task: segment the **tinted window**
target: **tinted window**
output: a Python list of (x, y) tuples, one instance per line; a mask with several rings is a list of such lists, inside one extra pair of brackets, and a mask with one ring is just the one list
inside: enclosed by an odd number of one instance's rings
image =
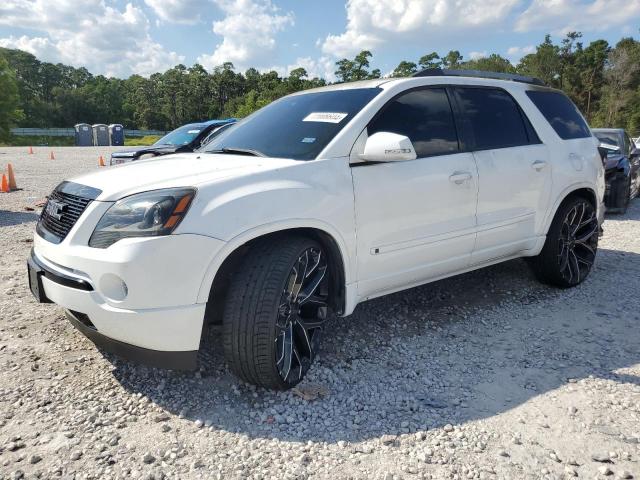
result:
[(545, 91), (527, 91), (526, 93), (551, 125), (562, 140), (591, 137), (590, 130), (584, 121), (578, 109), (568, 97), (561, 92)]
[(458, 152), (458, 139), (450, 104), (445, 89), (423, 89), (412, 91), (396, 98), (386, 105), (377, 118), (372, 121), (368, 128), (369, 135), (379, 132), (389, 132), (407, 136), (412, 142), (418, 157)]
[(536, 139), (529, 140), (527, 128), (519, 107), (510, 95), (504, 91), (498, 89), (457, 87), (455, 90), (473, 149), (480, 150), (502, 148), (537, 143)]
[(290, 158), (300, 160), (313, 160), (347, 123), (382, 90), (375, 88), (360, 88), (300, 94), (282, 98), (268, 105), (230, 128), (224, 130), (205, 147), (206, 152), (240, 149), (253, 151), (268, 157)]

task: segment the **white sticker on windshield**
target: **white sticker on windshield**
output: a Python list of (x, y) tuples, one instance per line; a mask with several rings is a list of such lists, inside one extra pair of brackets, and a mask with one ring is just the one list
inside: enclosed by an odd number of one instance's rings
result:
[(189, 129), (188, 134), (197, 134), (201, 131), (199, 130), (195, 129), (197, 130), (190, 130)]
[(308, 122), (316, 122), (335, 123), (339, 123), (348, 115), (347, 113), (327, 112), (313, 112), (303, 119), (303, 121)]
[(301, 142), (304, 143), (314, 143), (316, 140), (316, 138), (312, 137), (304, 137)]

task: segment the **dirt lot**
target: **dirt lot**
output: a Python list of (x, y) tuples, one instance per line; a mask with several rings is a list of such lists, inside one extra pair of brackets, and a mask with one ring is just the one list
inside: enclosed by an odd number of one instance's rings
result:
[[(177, 373), (139, 367), (102, 354), (67, 323), (60, 307), (34, 303), (25, 279), (25, 265), (38, 212), (24, 210), (49, 193), (60, 180), (97, 167), (98, 155), (108, 150), (57, 148), (52, 161), (46, 148), (28, 156), (25, 149), (0, 149), (0, 168), (12, 160), (21, 191), (0, 196), (0, 478), (68, 478), (381, 479), (446, 478), (450, 479), (637, 478), (640, 474), (640, 200), (635, 201), (626, 216), (608, 216), (595, 269), (582, 287), (563, 292), (537, 284), (523, 261), (514, 261), (361, 304), (350, 318), (329, 321), (321, 356), (299, 392), (276, 393), (245, 386), (230, 375), (223, 361), (218, 333), (214, 330), (204, 346), (199, 373)], [(303, 399), (300, 393), (322, 391), (318, 399)]]

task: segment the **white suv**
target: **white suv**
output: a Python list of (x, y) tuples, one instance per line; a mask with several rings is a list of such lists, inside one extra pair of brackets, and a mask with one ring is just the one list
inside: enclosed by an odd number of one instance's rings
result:
[(527, 257), (540, 280), (561, 287), (575, 286), (586, 278), (594, 262), (603, 214), (604, 175), (597, 144), (579, 111), (565, 95), (524, 77), (485, 74), (488, 78), (469, 77), (459, 72), (428, 71), (413, 78), (371, 80), (305, 91), (279, 99), (225, 131), (201, 152), (173, 155), (102, 170), (64, 182), (53, 191), (40, 218), (29, 264), (30, 287), (38, 300), (63, 305), (75, 327), (104, 349), (152, 365), (176, 369), (195, 368), (204, 327), (222, 322), (224, 352), (232, 370), (247, 382), (282, 390), (300, 382), (315, 358), (324, 321), (330, 311), (346, 317), (361, 301), (518, 257)]

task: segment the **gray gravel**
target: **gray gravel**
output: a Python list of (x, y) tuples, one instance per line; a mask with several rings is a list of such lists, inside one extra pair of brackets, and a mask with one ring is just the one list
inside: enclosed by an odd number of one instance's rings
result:
[(0, 167), (12, 161), (21, 191), (0, 196), (0, 478), (173, 478), (282, 479), (296, 478), (411, 479), (416, 478), (485, 479), (638, 478), (640, 454), (640, 200), (634, 202), (626, 216), (608, 216), (596, 266), (589, 279), (577, 289), (560, 291), (537, 284), (523, 261), (514, 261), (361, 304), (351, 318), (330, 320), (321, 356), (298, 392), (274, 393), (243, 384), (230, 375), (222, 357), (218, 330), (213, 330), (204, 345), (200, 372), (178, 373), (140, 367), (103, 354), (67, 323), (59, 306), (36, 304), (28, 291), (24, 271), (37, 213), (29, 210), (63, 178), (97, 168), (98, 155), (107, 155), (108, 149), (54, 148), (56, 160), (48, 160), (49, 149), (37, 148), (33, 156), (25, 149), (0, 148)]

